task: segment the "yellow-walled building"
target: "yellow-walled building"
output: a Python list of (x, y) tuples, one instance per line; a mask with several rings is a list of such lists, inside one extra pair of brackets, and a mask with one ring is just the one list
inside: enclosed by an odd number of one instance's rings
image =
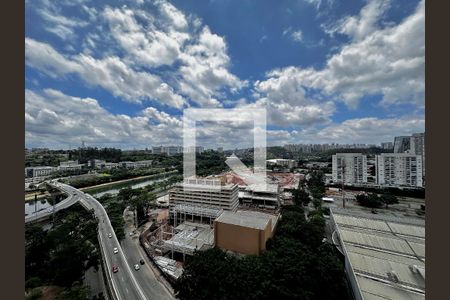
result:
[(254, 211), (242, 211), (234, 212), (224, 211), (214, 222), (214, 232), (215, 246), (222, 249), (242, 254), (253, 255), (258, 255), (266, 249), (266, 242), (273, 234), (276, 224), (278, 220), (278, 216)]

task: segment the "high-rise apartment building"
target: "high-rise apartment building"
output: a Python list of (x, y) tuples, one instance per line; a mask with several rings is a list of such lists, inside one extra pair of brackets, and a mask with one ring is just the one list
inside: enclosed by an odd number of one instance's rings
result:
[(410, 143), (411, 149), (411, 153), (416, 155), (420, 155), (422, 160), (422, 176), (425, 177), (425, 133), (415, 133), (411, 135)]
[(381, 148), (385, 150), (392, 150), (393, 148), (394, 147), (392, 142), (382, 142), (381, 144)]
[(410, 143), (411, 139), (411, 137), (409, 136), (399, 136), (394, 138), (394, 153), (404, 153), (410, 151), (411, 147)]
[(347, 184), (362, 183), (367, 183), (367, 156), (360, 153), (338, 153), (332, 156), (332, 175), (334, 183), (341, 183), (343, 182)]
[(420, 155), (404, 153), (383, 153), (376, 156), (376, 163), (377, 183), (381, 185), (401, 186), (422, 187), (423, 185), (422, 170), (422, 159)]

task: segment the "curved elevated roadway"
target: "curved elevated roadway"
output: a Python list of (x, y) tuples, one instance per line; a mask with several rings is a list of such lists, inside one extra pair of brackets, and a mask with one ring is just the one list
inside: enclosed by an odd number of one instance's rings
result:
[[(135, 262), (128, 261), (117, 238), (105, 209), (95, 198), (88, 194), (82, 192), (77, 189), (65, 184), (57, 182), (51, 183), (69, 196), (53, 207), (55, 211), (61, 210), (70, 206), (79, 201), (86, 209), (93, 209), (98, 222), (98, 236), (103, 258), (106, 264), (106, 270), (107, 276), (110, 280), (112, 291), (115, 299), (123, 300), (161, 299), (160, 291), (156, 293), (154, 284), (152, 289), (147, 289), (144, 291), (138, 282), (135, 277), (135, 270), (131, 268)], [(53, 212), (53, 210), (45, 210), (25, 217), (25, 222), (37, 221), (50, 216)], [(116, 274), (112, 272), (112, 266), (117, 266), (119, 270)], [(114, 253), (113, 248), (118, 248), (118, 254)], [(149, 281), (156, 280), (153, 276), (153, 278), (148, 278)], [(173, 298), (166, 294), (168, 299)]]

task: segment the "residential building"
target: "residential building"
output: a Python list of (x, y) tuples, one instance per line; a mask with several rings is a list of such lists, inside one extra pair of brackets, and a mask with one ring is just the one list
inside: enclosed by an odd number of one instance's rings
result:
[(410, 151), (411, 147), (410, 143), (411, 139), (411, 137), (409, 136), (399, 136), (394, 138), (394, 153), (405, 153), (409, 151)]
[(395, 147), (394, 146), (392, 142), (382, 142), (381, 144), (381, 148), (385, 150), (391, 150)]
[(235, 212), (225, 211), (214, 221), (214, 236), (215, 246), (224, 250), (247, 255), (258, 255), (266, 249), (266, 241), (272, 236), (278, 220), (278, 216), (268, 214), (254, 211), (239, 211)]
[(413, 154), (420, 155), (422, 160), (422, 176), (425, 177), (425, 133), (415, 133), (413, 134), (412, 134), (410, 143), (411, 147), (411, 153)]
[(280, 189), (279, 184), (268, 183), (264, 184), (252, 184), (245, 186), (240, 186), (239, 197), (239, 201), (243, 204), (247, 206), (257, 206), (260, 208), (265, 208), (274, 209), (280, 206), (280, 201), (279, 197), (280, 193)]
[(338, 153), (332, 156), (332, 174), (334, 183), (340, 183), (344, 182), (345, 184), (366, 183), (367, 181), (367, 156), (360, 153)]
[(376, 166), (377, 164), (376, 172), (377, 184), (393, 186), (402, 186), (421, 187), (423, 186), (422, 175), (422, 157), (419, 155), (404, 153), (383, 153), (376, 156)]
[(175, 225), (187, 220), (205, 222), (209, 221), (210, 223), (219, 216), (222, 211), (236, 211), (239, 204), (238, 193), (238, 186), (235, 184), (225, 184), (223, 180), (215, 179), (188, 179), (174, 186), (169, 192), (170, 218)]

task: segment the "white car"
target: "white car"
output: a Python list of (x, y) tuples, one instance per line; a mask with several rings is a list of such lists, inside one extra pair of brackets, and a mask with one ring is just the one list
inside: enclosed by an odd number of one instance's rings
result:
[(48, 212), (50, 213), (53, 212), (53, 208), (48, 208), (47, 211)]
[(117, 254), (118, 252), (118, 248), (115, 247), (113, 250), (114, 254)]
[(134, 267), (135, 270), (139, 270), (140, 268), (139, 264), (135, 264)]
[(112, 233), (109, 233), (108, 236), (110, 238), (112, 238)]

